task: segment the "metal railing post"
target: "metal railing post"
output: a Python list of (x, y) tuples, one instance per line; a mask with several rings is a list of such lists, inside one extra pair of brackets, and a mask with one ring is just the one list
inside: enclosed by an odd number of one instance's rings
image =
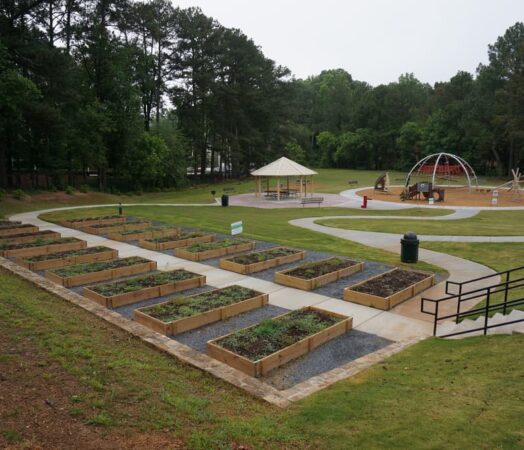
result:
[(486, 303), (485, 312), (484, 329), (483, 334), (486, 335), (487, 333), (488, 322), (489, 316), (490, 299), (491, 293), (491, 287), (489, 287), (487, 288), (487, 292)]
[(507, 271), (506, 276), (505, 290), (504, 294), (504, 298), (503, 315), (506, 315), (507, 309), (508, 293), (509, 287), (510, 271)]
[(433, 334), (434, 338), (436, 336), (437, 326), (438, 316), (439, 306), (439, 302), (436, 302), (435, 313), (434, 319)]
[(457, 324), (459, 323), (460, 309), (461, 302), (462, 288), (462, 282), (459, 286), (459, 290), (457, 300), (457, 315), (455, 321), (456, 325)]

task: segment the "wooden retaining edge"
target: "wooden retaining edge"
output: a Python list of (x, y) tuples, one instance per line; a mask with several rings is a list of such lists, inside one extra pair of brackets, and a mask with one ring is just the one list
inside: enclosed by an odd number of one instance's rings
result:
[(118, 258), (118, 251), (113, 249), (109, 249), (97, 253), (93, 253), (82, 255), (75, 255), (68, 257), (54, 259), (50, 259), (43, 261), (36, 261), (32, 262), (25, 259), (27, 257), (16, 257), (14, 262), (30, 270), (37, 271), (57, 268), (86, 263), (110, 260)]
[[(247, 358), (230, 351), (217, 344), (217, 342), (230, 334), (216, 338), (207, 342), (207, 351), (208, 355), (237, 369), (253, 377), (259, 377), (280, 366), (313, 350), (328, 341), (343, 334), (352, 328), (352, 317), (347, 316), (311, 306), (302, 309), (308, 311), (318, 311), (331, 316), (344, 318), (345, 319), (319, 332), (305, 338), (293, 344), (256, 361), (252, 361)], [(290, 312), (274, 318), (275, 319), (290, 314)], [(246, 329), (252, 328), (258, 326), (256, 324)]]
[(296, 269), (296, 267), (275, 273), (275, 282), (284, 285), (291, 287), (309, 291), (330, 283), (337, 281), (343, 277), (347, 277), (355, 273), (363, 271), (365, 266), (365, 262), (358, 262), (351, 266), (310, 279), (305, 279), (289, 275), (287, 273)]
[[(160, 333), (173, 336), (183, 332), (199, 328), (205, 325), (226, 319), (254, 309), (260, 308), (268, 304), (269, 296), (268, 294), (257, 292), (256, 296), (241, 301), (233, 304), (209, 310), (197, 315), (168, 322), (164, 322), (149, 315), (141, 310), (146, 308), (143, 308), (134, 310), (134, 320)], [(157, 305), (162, 305), (168, 303), (186, 303), (189, 298), (202, 294), (197, 294), (182, 299), (160, 303)]]
[(243, 274), (246, 274), (258, 272), (272, 268), (280, 265), (296, 261), (301, 260), (305, 257), (305, 251), (298, 251), (292, 254), (278, 257), (250, 264), (242, 264), (234, 262), (232, 259), (224, 258), (219, 261), (219, 266), (223, 269)]
[(14, 234), (19, 234), (27, 232), (28, 233), (35, 233), (40, 231), (38, 226), (30, 225), (28, 226), (17, 226), (10, 228), (1, 228), (0, 231), (0, 237), (5, 237)]
[(219, 257), (227, 255), (251, 250), (255, 248), (256, 244), (255, 242), (248, 242), (246, 243), (238, 244), (223, 248), (213, 249), (200, 252), (190, 252), (182, 248), (174, 248), (174, 254), (175, 256), (193, 261), (200, 261)]
[(389, 273), (399, 270), (406, 270), (396, 268), (389, 271), (370, 278), (369, 279), (345, 288), (343, 296), (344, 300), (384, 310), (389, 310), (395, 306), (413, 297), (420, 292), (428, 288), (434, 284), (434, 274), (421, 271), (412, 271), (426, 275), (427, 275), (427, 278), (413, 284), (404, 289), (393, 294), (387, 297), (383, 297), (376, 295), (355, 291), (354, 288)]
[(80, 227), (80, 230), (84, 232), (96, 235), (100, 235), (107, 234), (111, 232), (116, 232), (120, 231), (133, 229), (137, 229), (137, 230), (151, 227), (151, 222), (145, 222), (137, 223), (133, 224), (133, 222), (126, 222), (121, 225), (117, 226), (109, 226), (101, 228), (95, 228), (91, 226), (86, 226)]
[(108, 224), (123, 222), (127, 222), (127, 217), (123, 216), (121, 217), (117, 217), (105, 219), (97, 219), (85, 221), (75, 221), (77, 222), (69, 221), (61, 221), (58, 223), (62, 226), (75, 229), (80, 229), (80, 228), (93, 225)]
[(83, 288), (82, 294), (86, 297), (108, 308), (115, 308), (129, 304), (136, 303), (145, 300), (162, 296), (181, 291), (203, 286), (206, 282), (206, 277), (203, 275), (199, 275), (193, 278), (156, 286), (149, 287), (132, 292), (109, 296), (105, 296), (97, 293), (88, 287)]
[(149, 238), (169, 236), (173, 235), (174, 236), (180, 233), (180, 228), (174, 227), (164, 230), (159, 230), (139, 232), (131, 234), (124, 234), (117, 232), (108, 234), (108, 239), (124, 242)]
[(215, 240), (215, 235), (210, 234), (198, 237), (170, 241), (164, 242), (151, 242), (146, 239), (141, 239), (138, 244), (140, 247), (145, 248), (151, 250), (164, 250), (190, 246), (196, 243), (206, 243), (211, 242)]
[(54, 231), (50, 231), (44, 230), (46, 231), (38, 231), (32, 235), (15, 237), (10, 236), (6, 236), (0, 237), (0, 243), (4, 244), (8, 243), (17, 244), (21, 243), (30, 242), (40, 239), (57, 239), (61, 237), (60, 233)]
[(67, 277), (62, 277), (49, 270), (45, 272), (45, 277), (65, 287), (73, 287), (86, 284), (108, 281), (123, 277), (141, 274), (156, 270), (157, 266), (156, 261), (148, 261), (128, 266), (110, 269)]
[(248, 376), (233, 368), (170, 338), (154, 332), (142, 325), (133, 321), (78, 294), (54, 283), (0, 256), (0, 267), (30, 282), (36, 286), (94, 315), (108, 323), (140, 339), (152, 347), (198, 369), (202, 370), (239, 388), (252, 395), (278, 407), (285, 408), (292, 403), (275, 388), (261, 381)]
[(70, 250), (74, 250), (87, 247), (87, 241), (79, 240), (74, 242), (59, 244), (52, 244), (44, 246), (36, 247), (30, 247), (18, 249), (6, 250), (0, 251), (0, 256), (7, 257), (21, 257), (38, 256), (46, 254), (60, 252)]

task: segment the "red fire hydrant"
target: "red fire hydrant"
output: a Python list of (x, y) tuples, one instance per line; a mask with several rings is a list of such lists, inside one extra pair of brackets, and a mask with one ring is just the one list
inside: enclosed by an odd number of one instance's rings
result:
[(367, 208), (368, 198), (367, 196), (363, 196), (363, 201), (361, 207), (361, 208), (365, 209)]

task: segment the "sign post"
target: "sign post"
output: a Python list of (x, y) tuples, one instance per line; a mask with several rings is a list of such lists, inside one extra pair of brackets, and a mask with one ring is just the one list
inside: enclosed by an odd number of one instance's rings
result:
[(239, 234), (243, 232), (243, 223), (242, 221), (238, 221), (238, 222), (231, 223), (231, 235), (235, 235)]

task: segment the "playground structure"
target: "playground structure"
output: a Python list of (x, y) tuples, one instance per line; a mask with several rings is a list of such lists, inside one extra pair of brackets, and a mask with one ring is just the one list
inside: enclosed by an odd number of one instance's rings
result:
[(512, 170), (513, 179), (493, 189), (495, 191), (507, 189), (511, 196), (511, 201), (520, 201), (522, 192), (524, 188), (520, 185), (524, 183), (524, 175), (522, 175), (519, 168)]
[[(478, 180), (474, 170), (470, 164), (462, 158), (453, 154), (441, 152), (429, 155), (417, 162), (410, 171), (406, 177), (403, 190), (400, 195), (401, 201), (416, 199), (420, 200), (421, 195), (430, 202), (436, 201), (443, 202), (445, 198), (445, 187), (457, 186), (466, 187), (469, 191), (474, 187), (478, 187)], [(464, 179), (467, 184), (458, 184), (460, 176)], [(410, 185), (412, 179), (416, 179), (414, 183)]]
[(376, 191), (380, 191), (386, 193), (390, 192), (389, 191), (390, 185), (389, 174), (387, 171), (386, 173), (378, 177), (376, 181), (375, 180), (374, 189)]

